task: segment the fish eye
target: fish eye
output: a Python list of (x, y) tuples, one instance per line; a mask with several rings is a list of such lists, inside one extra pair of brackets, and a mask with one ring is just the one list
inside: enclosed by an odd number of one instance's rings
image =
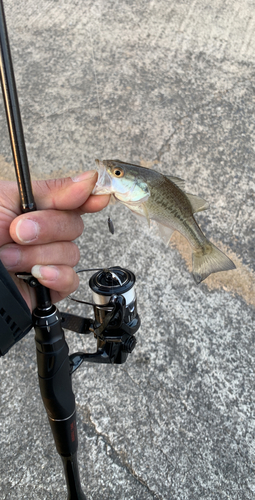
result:
[(114, 167), (113, 174), (117, 177), (122, 177), (124, 175), (124, 171), (120, 168), (116, 167), (115, 169)]

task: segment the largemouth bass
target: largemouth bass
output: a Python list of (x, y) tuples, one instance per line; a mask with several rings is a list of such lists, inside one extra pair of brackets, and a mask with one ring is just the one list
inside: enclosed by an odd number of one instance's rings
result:
[(206, 201), (194, 195), (184, 192), (184, 181), (180, 178), (161, 174), (153, 170), (139, 166), (125, 163), (119, 160), (106, 160), (102, 161), (96, 160), (98, 171), (98, 179), (92, 194), (111, 194), (117, 200), (126, 206), (138, 216), (145, 217), (150, 225), (150, 220), (156, 221), (162, 234), (170, 239), (172, 232), (176, 230), (186, 237), (192, 248), (193, 275), (197, 285), (212, 273), (234, 269), (235, 265), (229, 258), (207, 239), (196, 222), (193, 214), (208, 208)]

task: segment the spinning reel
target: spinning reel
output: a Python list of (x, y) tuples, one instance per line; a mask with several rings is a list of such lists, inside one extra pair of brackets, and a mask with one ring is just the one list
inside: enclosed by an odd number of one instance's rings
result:
[[(71, 363), (72, 373), (85, 361), (96, 363), (110, 363), (121, 364), (125, 362), (128, 356), (134, 349), (136, 345), (136, 339), (134, 335), (140, 327), (140, 320), (137, 311), (137, 303), (135, 289), (135, 275), (129, 270), (117, 266), (112, 268), (98, 269), (97, 273), (93, 274), (89, 281), (89, 286), (92, 291), (92, 303), (69, 297), (72, 300), (93, 306), (95, 319), (86, 318), (64, 312), (60, 312), (61, 320), (61, 327), (68, 330), (85, 335), (93, 334), (97, 341), (97, 351), (94, 353), (86, 353), (80, 352), (72, 354), (69, 358)], [(45, 288), (30, 274), (22, 273), (17, 273), (17, 277), (21, 278), (32, 287), (36, 289), (37, 299), (38, 306), (33, 313), (33, 324), (35, 329), (50, 326), (53, 312), (51, 308), (48, 310), (48, 302), (45, 298), (43, 292)], [(88, 270), (82, 270), (77, 272), (90, 271)]]
[(136, 295), (134, 287), (135, 283), (135, 276), (131, 271), (118, 267), (112, 267), (112, 268), (100, 270), (90, 278), (89, 283), (92, 292), (95, 320), (86, 319), (81, 321), (77, 316), (70, 315), (66, 313), (62, 313), (63, 323), (63, 327), (79, 333), (86, 334), (92, 332), (97, 340), (97, 351), (94, 353), (76, 353), (71, 356), (71, 361), (73, 365), (73, 371), (84, 361), (100, 363), (110, 363), (121, 364), (125, 362), (129, 354), (134, 350), (136, 343), (136, 339), (134, 335), (140, 326), (140, 320), (137, 311), (137, 306)]

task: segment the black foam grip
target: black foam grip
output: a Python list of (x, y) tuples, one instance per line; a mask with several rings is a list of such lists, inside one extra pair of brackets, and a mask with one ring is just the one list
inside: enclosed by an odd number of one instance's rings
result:
[(26, 303), (14, 282), (0, 260), (0, 356), (5, 355), (13, 345), (22, 339), (32, 328), (32, 315)]

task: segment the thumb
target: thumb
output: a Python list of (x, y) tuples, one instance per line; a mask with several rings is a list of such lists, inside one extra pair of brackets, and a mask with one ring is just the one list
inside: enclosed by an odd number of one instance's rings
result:
[(97, 171), (94, 170), (84, 172), (75, 178), (68, 177), (59, 179), (34, 181), (32, 184), (35, 201), (38, 210), (50, 209), (65, 210), (72, 210), (77, 208), (84, 204), (89, 197), (96, 183), (97, 177)]

